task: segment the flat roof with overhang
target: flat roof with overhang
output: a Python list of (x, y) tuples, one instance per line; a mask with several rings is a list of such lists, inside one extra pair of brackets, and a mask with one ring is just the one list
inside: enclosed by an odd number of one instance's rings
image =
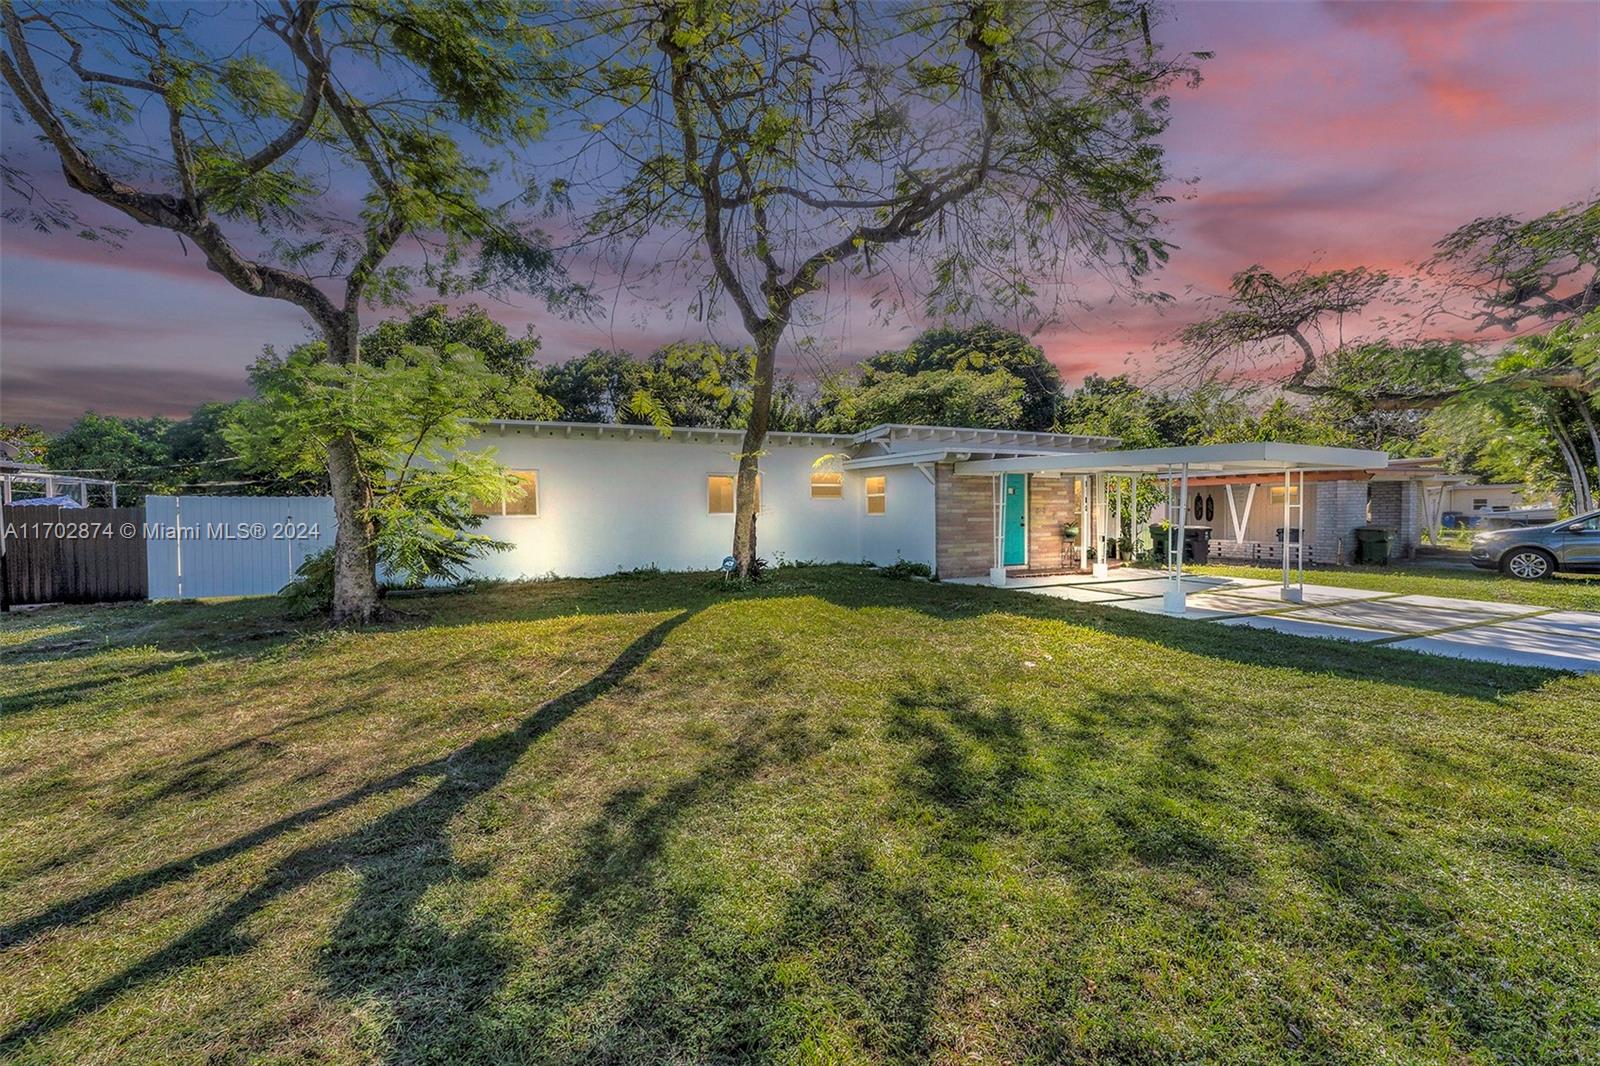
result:
[(1218, 473), (1281, 473), (1285, 471), (1375, 469), (1388, 467), (1388, 454), (1382, 451), (1273, 442), (1240, 443), (1024, 456), (967, 461), (956, 464), (955, 474), (971, 476), (1011, 473), (1087, 473), (1121, 475), (1174, 473), (1187, 466), (1189, 474)]

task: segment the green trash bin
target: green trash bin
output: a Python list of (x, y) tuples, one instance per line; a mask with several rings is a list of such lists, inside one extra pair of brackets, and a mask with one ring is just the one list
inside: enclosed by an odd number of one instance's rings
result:
[(1358, 563), (1369, 565), (1387, 565), (1389, 561), (1392, 535), (1390, 531), (1382, 527), (1364, 526), (1355, 528), (1354, 532), (1357, 542), (1356, 559)]
[(1153, 524), (1148, 527), (1151, 543), (1151, 551), (1154, 564), (1158, 566), (1165, 566), (1168, 558), (1168, 547), (1171, 530), (1169, 526), (1157, 524)]

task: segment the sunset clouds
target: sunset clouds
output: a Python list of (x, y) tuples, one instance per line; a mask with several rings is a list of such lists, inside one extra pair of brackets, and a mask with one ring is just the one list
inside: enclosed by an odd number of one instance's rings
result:
[[(1406, 3), (1180, 3), (1163, 35), (1171, 48), (1214, 51), (1200, 88), (1177, 92), (1167, 142), (1172, 173), (1198, 182), (1174, 187), (1170, 237), (1180, 248), (1156, 285), (1176, 298), (1162, 310), (1122, 299), (1106, 305), (1107, 286), (1088, 274), (1079, 295), (1094, 305), (1040, 334), (1040, 342), (1073, 384), (1089, 371), (1158, 370), (1151, 346), (1196, 315), (1196, 299), (1222, 289), (1233, 272), (1256, 261), (1274, 269), (1361, 264), (1403, 271), (1453, 226), (1485, 213), (1534, 213), (1595, 194), (1600, 181), (1600, 5), (1587, 3), (1439, 4)], [(168, 234), (136, 230), (120, 250), (7, 225), (0, 268), (0, 417), (61, 425), (86, 408), (117, 414), (180, 414), (199, 402), (243, 394), (244, 369), (264, 344), (293, 345), (308, 334), (295, 308), (238, 294)], [(645, 350), (667, 340), (706, 333), (678, 304), (670, 316), (657, 301), (631, 298), (592, 322), (555, 320), (532, 300), (489, 307), (515, 331), (535, 323), (549, 358), (561, 359), (598, 345)], [(909, 339), (921, 322), (876, 323), (862, 308), (833, 304), (815, 334), (838, 363)], [(6, 117), (3, 130), (8, 149), (33, 133)], [(737, 330), (724, 325), (720, 339), (742, 342)]]

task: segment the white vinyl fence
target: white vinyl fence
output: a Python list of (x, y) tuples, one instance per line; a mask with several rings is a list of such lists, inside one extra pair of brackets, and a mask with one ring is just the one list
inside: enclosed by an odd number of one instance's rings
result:
[(335, 531), (333, 505), (330, 497), (263, 497), (149, 496), (145, 502), (145, 527), (150, 600), (272, 594), (289, 582), (304, 558), (334, 544)]

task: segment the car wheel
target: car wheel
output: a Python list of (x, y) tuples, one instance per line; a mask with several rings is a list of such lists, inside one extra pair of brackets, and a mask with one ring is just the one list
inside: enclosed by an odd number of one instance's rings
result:
[(1547, 553), (1541, 550), (1532, 548), (1523, 548), (1512, 551), (1502, 561), (1502, 571), (1511, 577), (1523, 580), (1538, 580), (1549, 576), (1555, 569), (1554, 559)]

